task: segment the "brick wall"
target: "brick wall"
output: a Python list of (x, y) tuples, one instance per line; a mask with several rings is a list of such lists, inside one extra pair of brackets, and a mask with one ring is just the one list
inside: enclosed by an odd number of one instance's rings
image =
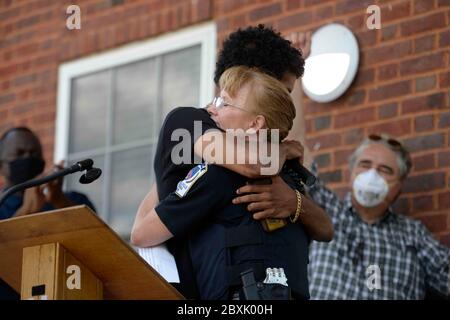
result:
[[(146, 1), (100, 0), (69, 1), (47, 0), (22, 1), (0, 0), (0, 131), (14, 125), (26, 125), (37, 131), (44, 144), (46, 160), (51, 161), (53, 152), (57, 83), (57, 68), (60, 63), (205, 21), (216, 20), (219, 45), (227, 34), (239, 27), (261, 23), (271, 24), (285, 35), (299, 31), (312, 30), (326, 23), (339, 22), (348, 26), (355, 34), (360, 45), (361, 57), (358, 74), (351, 88), (337, 101), (322, 105), (305, 100), (308, 145), (320, 142), (321, 147), (316, 154), (322, 176), (340, 195), (348, 190), (348, 156), (362, 138), (370, 132), (387, 132), (399, 137), (412, 151), (414, 162), (413, 171), (396, 206), (399, 211), (422, 220), (440, 240), (450, 246), (450, 76), (449, 54), (450, 34), (450, 2), (446, 0), (396, 0), (392, 1), (358, 0), (283, 0), (152, 0)], [(382, 30), (369, 30), (365, 27), (366, 9), (371, 3), (381, 6)], [(72, 3), (81, 7), (82, 29), (70, 31), (65, 28), (66, 9)]]

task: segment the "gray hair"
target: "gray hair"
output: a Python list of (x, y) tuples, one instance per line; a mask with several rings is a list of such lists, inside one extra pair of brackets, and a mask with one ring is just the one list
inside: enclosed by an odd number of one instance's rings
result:
[(399, 170), (400, 179), (402, 180), (406, 178), (410, 171), (412, 166), (411, 158), (409, 153), (403, 146), (395, 147), (388, 143), (388, 140), (384, 138), (379, 140), (373, 140), (369, 138), (365, 138), (362, 142), (351, 155), (349, 159), (350, 167), (351, 172), (356, 164), (356, 161), (359, 157), (365, 148), (366, 148), (370, 145), (375, 144), (380, 144), (393, 151), (397, 156), (397, 163)]

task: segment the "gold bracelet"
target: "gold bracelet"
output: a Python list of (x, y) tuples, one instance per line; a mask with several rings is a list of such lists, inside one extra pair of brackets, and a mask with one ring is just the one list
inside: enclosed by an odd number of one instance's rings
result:
[(297, 190), (295, 190), (297, 198), (297, 206), (294, 218), (292, 218), (292, 216), (289, 217), (291, 222), (294, 223), (297, 221), (300, 215), (302, 206), (302, 200), (301, 193)]

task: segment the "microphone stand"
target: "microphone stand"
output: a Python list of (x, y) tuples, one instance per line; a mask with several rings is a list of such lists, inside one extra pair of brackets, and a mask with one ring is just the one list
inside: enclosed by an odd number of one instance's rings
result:
[(17, 192), (25, 190), (25, 189), (40, 185), (70, 174), (84, 170), (88, 170), (92, 169), (93, 161), (90, 159), (85, 159), (87, 160), (80, 161), (70, 167), (62, 169), (47, 176), (40, 178), (33, 179), (11, 187), (0, 197), (0, 207), (6, 199), (11, 195)]

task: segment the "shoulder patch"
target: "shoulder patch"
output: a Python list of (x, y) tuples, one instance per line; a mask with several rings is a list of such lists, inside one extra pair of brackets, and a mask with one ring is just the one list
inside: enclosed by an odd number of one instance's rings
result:
[(181, 181), (177, 184), (177, 188), (175, 192), (180, 198), (184, 197), (197, 180), (203, 175), (207, 172), (208, 168), (207, 164), (200, 164), (190, 170), (185, 179)]

